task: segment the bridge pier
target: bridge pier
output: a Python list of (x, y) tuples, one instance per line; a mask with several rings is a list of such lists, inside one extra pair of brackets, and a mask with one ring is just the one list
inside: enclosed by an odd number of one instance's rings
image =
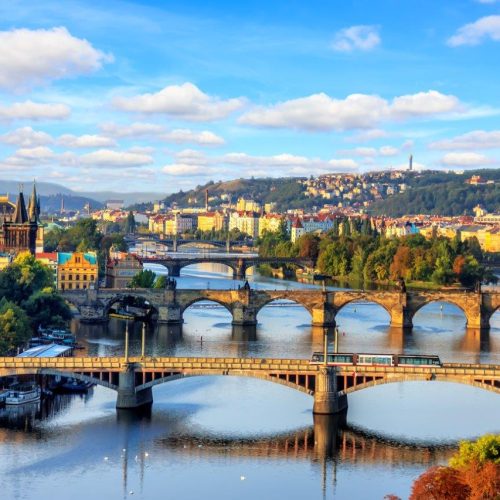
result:
[(182, 324), (183, 320), (181, 308), (179, 304), (175, 303), (168, 303), (167, 305), (158, 307), (158, 320), (157, 320), (159, 324)]
[(244, 326), (257, 325), (257, 312), (255, 308), (250, 306), (245, 305), (240, 303), (235, 303), (232, 308), (232, 314), (233, 318), (232, 321), (232, 325), (237, 326)]
[(404, 330), (409, 330), (413, 328), (413, 323), (412, 321), (413, 315), (410, 309), (406, 305), (402, 305), (398, 307), (394, 307), (389, 310), (390, 318), (390, 327), (396, 328), (400, 328)]
[(169, 277), (180, 277), (180, 274), (181, 266), (177, 264), (171, 264), (167, 266), (169, 275)]
[(313, 413), (315, 414), (330, 415), (340, 413), (347, 410), (347, 395), (339, 393), (337, 389), (337, 369), (333, 367), (322, 366), (316, 377), (316, 385), (314, 395)]
[(312, 326), (321, 327), (335, 327), (336, 325), (335, 317), (337, 312), (327, 304), (329, 303), (325, 303), (319, 307), (313, 308), (311, 312), (312, 320)]
[(153, 402), (152, 389), (148, 388), (136, 391), (135, 382), (135, 374), (134, 365), (130, 363), (126, 366), (126, 371), (119, 373), (119, 383), (116, 407), (118, 409), (134, 409), (146, 406), (150, 406)]

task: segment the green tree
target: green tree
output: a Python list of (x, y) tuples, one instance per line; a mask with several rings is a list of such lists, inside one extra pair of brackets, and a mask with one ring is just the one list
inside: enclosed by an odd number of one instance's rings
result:
[(68, 305), (56, 291), (49, 288), (47, 288), (36, 292), (27, 300), (24, 307), (29, 319), (33, 331), (35, 331), (40, 327), (64, 327), (71, 318), (71, 312)]
[(459, 449), (449, 461), (450, 466), (458, 468), (467, 466), (472, 462), (476, 462), (480, 464), (490, 461), (500, 465), (500, 434), (487, 434), (474, 441), (461, 441), (459, 445)]
[(156, 275), (153, 271), (149, 270), (142, 270), (134, 276), (129, 284), (129, 288), (151, 288), (154, 286)]
[(167, 281), (167, 277), (164, 275), (159, 275), (154, 284), (154, 288), (157, 289), (162, 289), (166, 288)]
[(28, 317), (24, 311), (14, 303), (2, 298), (0, 301), (0, 355), (4, 356), (15, 353), (16, 349), (24, 345), (31, 338), (32, 332)]

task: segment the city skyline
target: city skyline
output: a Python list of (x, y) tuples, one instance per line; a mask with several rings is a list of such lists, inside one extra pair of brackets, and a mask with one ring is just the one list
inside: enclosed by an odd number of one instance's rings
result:
[(203, 3), (109, 2), (106, 7), (89, 6), (82, 2), (52, 3), (12, 3), (1, 7), (0, 40), (4, 49), (0, 59), (0, 178), (27, 180), (33, 178), (59, 183), (76, 190), (171, 191), (190, 188), (210, 180), (257, 176), (308, 175), (335, 172), (363, 172), (375, 169), (407, 167), (409, 154), (414, 154), (414, 168), (459, 169), (500, 166), (499, 92), (495, 85), (500, 35), (500, 3), (493, 0), (466, 0), (458, 2), (405, 2), (405, 9), (388, 0), (374, 6), (365, 1), (337, 9), (328, 2), (316, 2), (304, 9), (299, 2), (254, 3), (250, 6), (219, 2), (208, 7)]

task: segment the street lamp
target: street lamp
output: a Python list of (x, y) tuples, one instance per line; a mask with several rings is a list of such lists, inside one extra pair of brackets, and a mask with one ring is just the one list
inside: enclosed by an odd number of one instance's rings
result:
[(324, 343), (323, 347), (324, 355), (324, 365), (327, 366), (327, 362), (328, 346), (328, 328), (324, 328)]
[(125, 363), (128, 363), (129, 359), (129, 335), (128, 324), (128, 320), (125, 321), (127, 321), (126, 325), (125, 334)]
[(145, 355), (145, 340), (146, 328), (146, 324), (144, 321), (142, 329), (142, 333), (141, 352), (141, 358), (144, 359)]

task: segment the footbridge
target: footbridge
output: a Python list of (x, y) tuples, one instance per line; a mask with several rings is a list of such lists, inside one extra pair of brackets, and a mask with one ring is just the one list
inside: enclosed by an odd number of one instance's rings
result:
[(245, 256), (229, 257), (222, 254), (202, 255), (194, 254), (193, 257), (184, 257), (180, 258), (174, 257), (140, 257), (141, 263), (153, 263), (161, 265), (167, 268), (170, 277), (179, 277), (182, 268), (193, 264), (206, 263), (224, 264), (233, 270), (233, 279), (245, 279), (246, 273), (249, 268), (263, 264), (268, 264), (276, 266), (287, 264), (292, 264), (305, 269), (314, 269), (314, 263), (311, 259), (299, 258), (266, 257), (250, 256)]
[(251, 377), (286, 386), (310, 395), (314, 397), (313, 412), (317, 414), (337, 414), (347, 409), (347, 394), (379, 384), (409, 381), (444, 381), (467, 384), (500, 394), (500, 365), (449, 364), (433, 367), (385, 366), (374, 365), (331, 367), (312, 363), (304, 359), (170, 357), (156, 358), (152, 357), (120, 358), (111, 357), (41, 358), (26, 358), (6, 357), (0, 359), (0, 377), (18, 375), (65, 376), (98, 384), (117, 391), (117, 408), (135, 408), (153, 403), (152, 386), (187, 377), (200, 376), (228, 376)]
[(169, 324), (178, 324), (183, 322), (183, 314), (193, 303), (209, 300), (219, 304), (231, 313), (233, 325), (256, 325), (259, 311), (272, 301), (289, 300), (301, 305), (310, 312), (312, 325), (326, 327), (335, 326), (336, 315), (348, 304), (355, 302), (371, 302), (382, 306), (389, 314), (391, 327), (411, 328), (413, 324), (413, 316), (424, 306), (432, 302), (447, 302), (455, 305), (463, 311), (466, 318), (468, 329), (488, 329), (490, 318), (500, 306), (500, 292), (444, 291), (365, 291), (359, 290), (337, 291), (324, 291), (317, 289), (285, 290), (257, 290), (245, 288), (234, 290), (188, 289), (102, 289), (68, 290), (61, 292), (63, 297), (77, 308), (83, 322), (95, 322), (106, 321), (111, 306), (127, 297), (135, 297), (145, 299), (157, 312), (158, 322)]

